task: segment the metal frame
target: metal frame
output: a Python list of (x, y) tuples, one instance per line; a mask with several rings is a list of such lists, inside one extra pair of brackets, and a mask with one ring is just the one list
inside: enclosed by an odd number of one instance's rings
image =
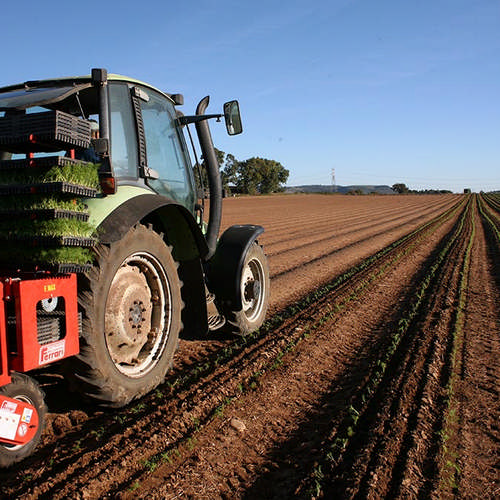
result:
[[(12, 353), (7, 343), (5, 310), (2, 308), (0, 315), (0, 334), (3, 352), (5, 344), (8, 350), (6, 354), (9, 371), (25, 372), (79, 353), (79, 326), (77, 304), (77, 281), (76, 274), (71, 274), (58, 277), (37, 279), (4, 279), (2, 284), (1, 297), (3, 301), (14, 301), (16, 316), (16, 333), (17, 353)], [(65, 334), (62, 339), (42, 345), (37, 340), (37, 315), (36, 306), (41, 300), (54, 298), (59, 297), (64, 298), (65, 314)], [(4, 356), (2, 351), (2, 365), (4, 365)], [(2, 379), (4, 374), (2, 369)]]

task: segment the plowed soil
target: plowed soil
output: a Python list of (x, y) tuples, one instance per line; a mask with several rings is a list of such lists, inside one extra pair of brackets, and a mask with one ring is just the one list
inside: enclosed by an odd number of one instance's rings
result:
[(498, 395), (500, 379), (499, 233), (500, 219), (495, 204), (480, 196), (361, 196), (295, 195), (225, 199), (223, 227), (239, 223), (261, 224), (267, 229), (259, 239), (270, 261), (272, 295), (267, 323), (255, 334), (241, 340), (213, 334), (196, 340), (182, 340), (172, 372), (159, 390), (121, 410), (104, 411), (86, 406), (78, 397), (69, 393), (56, 370), (34, 373), (44, 387), (51, 412), (39, 450), (22, 464), (0, 472), (1, 492), (4, 498), (257, 498), (494, 498), (500, 495), (500, 405)]

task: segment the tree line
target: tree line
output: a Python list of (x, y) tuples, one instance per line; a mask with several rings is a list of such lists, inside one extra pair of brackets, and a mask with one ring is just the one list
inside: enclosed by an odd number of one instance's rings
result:
[(405, 183), (397, 183), (392, 186), (392, 188), (395, 192), (401, 194), (443, 194), (452, 193), (452, 191), (448, 190), (424, 189), (426, 190), (412, 190), (407, 187)]
[[(222, 184), (224, 189), (229, 192), (243, 194), (266, 194), (283, 191), (286, 182), (289, 176), (289, 171), (285, 168), (278, 161), (258, 157), (254, 157), (241, 161), (237, 159), (232, 154), (216, 149), (217, 160), (219, 164)], [(197, 176), (197, 184), (199, 188), (206, 188), (208, 184), (207, 179), (206, 170), (202, 164), (199, 177)]]

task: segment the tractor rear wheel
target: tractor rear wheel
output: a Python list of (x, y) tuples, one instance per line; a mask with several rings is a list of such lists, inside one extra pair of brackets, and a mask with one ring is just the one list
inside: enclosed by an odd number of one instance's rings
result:
[(70, 362), (68, 375), (73, 386), (85, 396), (105, 406), (120, 407), (149, 392), (163, 381), (166, 373), (170, 367), (178, 342), (178, 337), (181, 326), (181, 285), (177, 271), (177, 266), (168, 247), (158, 233), (141, 225), (134, 226), (120, 241), (99, 248), (95, 266), (85, 277), (79, 285), (79, 304), (83, 314), (83, 322), (80, 352), (75, 361)]
[[(0, 388), (0, 393), (10, 398), (18, 400), (33, 406), (38, 415), (38, 428), (34, 436), (30, 441), (23, 445), (16, 445), (0, 444), (0, 467), (8, 467), (13, 464), (20, 461), (29, 456), (33, 453), (40, 440), (44, 425), (47, 408), (44, 401), (44, 393), (36, 382), (31, 378), (24, 374), (14, 372), (11, 376), (11, 383)], [(30, 421), (33, 425), (34, 418)]]

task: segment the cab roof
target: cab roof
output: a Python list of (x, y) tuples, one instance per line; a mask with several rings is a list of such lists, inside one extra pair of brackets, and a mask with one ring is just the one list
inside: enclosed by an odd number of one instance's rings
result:
[[(64, 77), (53, 79), (32, 80), (17, 84), (8, 86), (0, 87), (0, 93), (7, 92), (14, 90), (36, 87), (66, 86), (83, 84), (92, 82), (92, 78), (90, 74), (85, 76)], [(145, 82), (119, 74), (107, 74), (107, 81), (120, 81), (144, 86), (161, 93), (169, 97), (169, 94)]]
[[(53, 79), (35, 80), (0, 88), (0, 110), (13, 109), (23, 109), (35, 105), (42, 105), (57, 102), (62, 100), (73, 94), (93, 86), (91, 74), (86, 76), (68, 77)], [(171, 95), (164, 92), (149, 84), (139, 80), (116, 74), (107, 74), (107, 82), (118, 81), (143, 86), (159, 93), (172, 100)]]

